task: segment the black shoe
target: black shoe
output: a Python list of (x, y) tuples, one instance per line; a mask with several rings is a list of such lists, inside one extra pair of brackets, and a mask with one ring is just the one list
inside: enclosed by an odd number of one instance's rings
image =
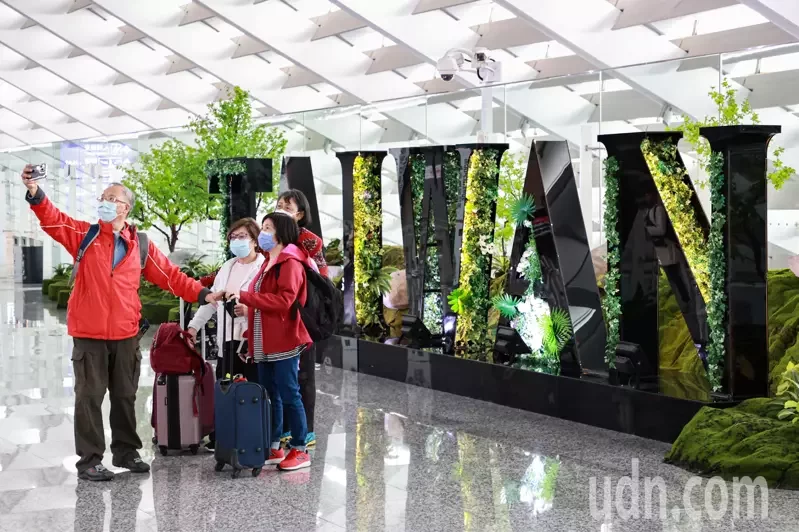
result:
[(79, 479), (93, 481), (111, 481), (114, 477), (114, 473), (106, 469), (102, 464), (98, 464), (98, 465), (85, 470), (78, 474)]
[(122, 460), (119, 461), (115, 460), (112, 462), (115, 467), (123, 468), (128, 470), (133, 473), (148, 473), (150, 470), (150, 466), (146, 463), (139, 457), (136, 457), (131, 459), (122, 461)]

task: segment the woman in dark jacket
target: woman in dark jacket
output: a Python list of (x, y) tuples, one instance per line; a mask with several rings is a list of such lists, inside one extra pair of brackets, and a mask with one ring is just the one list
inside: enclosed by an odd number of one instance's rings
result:
[[(259, 238), (259, 247), (267, 252), (267, 259), (251, 285), (249, 291), (231, 294), (242, 305), (247, 306), (249, 343), (248, 360), (257, 364), (259, 381), (269, 392), (272, 403), (272, 445), (267, 464), (276, 464), (280, 470), (292, 471), (310, 466), (310, 458), (306, 450), (307, 423), (298, 382), (299, 356), (312, 345), (312, 341), (298, 311), (297, 305), (304, 306), (306, 299), (306, 277), (304, 264), (308, 256), (291, 242), (297, 241), (299, 229), (294, 219), (280, 212), (266, 215)], [(292, 446), (287, 456), (279, 446), (283, 427), (284, 407), (292, 433)]]

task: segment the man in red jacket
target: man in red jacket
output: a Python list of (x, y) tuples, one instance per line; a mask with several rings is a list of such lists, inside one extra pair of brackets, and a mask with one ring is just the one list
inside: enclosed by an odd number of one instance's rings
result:
[[(95, 240), (87, 247), (76, 275), (74, 288), (68, 303), (67, 320), (68, 334), (73, 337), (73, 354), (75, 405), (74, 419), (76, 452), (80, 459), (76, 465), (79, 478), (94, 481), (112, 480), (113, 474), (101, 464), (106, 447), (101, 406), (107, 389), (110, 393), (110, 423), (112, 434), (111, 448), (114, 466), (145, 474), (151, 468), (138, 456), (142, 443), (136, 431), (135, 405), (141, 362), (138, 333), (140, 328), (141, 308), (138, 292), (141, 277), (190, 302), (211, 302), (210, 291), (185, 275), (160, 252), (155, 245), (149, 242), (146, 263), (142, 269), (137, 231), (126, 220), (134, 205), (133, 193), (121, 184), (114, 184), (103, 192), (98, 210), (100, 231)], [(22, 180), (28, 190), (26, 198), (45, 232), (64, 247), (75, 259), (91, 224), (73, 219), (54, 206), (31, 176), (33, 167), (29, 164), (22, 172)]]

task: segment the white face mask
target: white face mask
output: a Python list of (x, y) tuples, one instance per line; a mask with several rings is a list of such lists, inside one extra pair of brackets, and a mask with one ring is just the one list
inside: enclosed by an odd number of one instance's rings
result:
[(282, 214), (288, 216), (292, 218), (295, 218), (296, 215), (293, 213), (280, 209), (277, 209), (273, 212), (275, 213)]

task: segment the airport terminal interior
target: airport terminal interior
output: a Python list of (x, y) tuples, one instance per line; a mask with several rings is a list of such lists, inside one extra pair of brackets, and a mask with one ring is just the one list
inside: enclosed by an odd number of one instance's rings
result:
[[(0, 0), (0, 532), (134, 531), (607, 532), (794, 531), (799, 521), (799, 22), (798, 0)], [(194, 299), (229, 289), (212, 278), (245, 262), (228, 230), (241, 218), (255, 219), (251, 257), (263, 249), (267, 259), (241, 291), (284, 290), (269, 258), (276, 231), (265, 215), (298, 219), (300, 236), (324, 244), (318, 251), (298, 239), (306, 293), (326, 294), (278, 311), (252, 303), (236, 326), (281, 311), (313, 340), (293, 367), (307, 414), (307, 447), (286, 439), (288, 412), (282, 443), (308, 455), (309, 467), (257, 463), (242, 467), (254, 419), (224, 418), (236, 405), (227, 390), (264, 390), (262, 374), (201, 385), (222, 362), (221, 309), (175, 350), (198, 364), (178, 373), (159, 371), (159, 331), (184, 331), (203, 306), (177, 297), (183, 285)], [(79, 454), (88, 429), (75, 419), (85, 408), (85, 342), (119, 343), (137, 319), (135, 422), (144, 472), (113, 465), (111, 392), (101, 401), (108, 482), (88, 481)], [(291, 327), (254, 328), (256, 363)], [(127, 262), (143, 238), (120, 230), (127, 223), (146, 234), (150, 252)], [(274, 439), (259, 436), (256, 454), (266, 461)], [(100, 242), (109, 242), (108, 262), (100, 264)], [(177, 406), (184, 378), (189, 399)], [(100, 241), (85, 241), (96, 223)]]

